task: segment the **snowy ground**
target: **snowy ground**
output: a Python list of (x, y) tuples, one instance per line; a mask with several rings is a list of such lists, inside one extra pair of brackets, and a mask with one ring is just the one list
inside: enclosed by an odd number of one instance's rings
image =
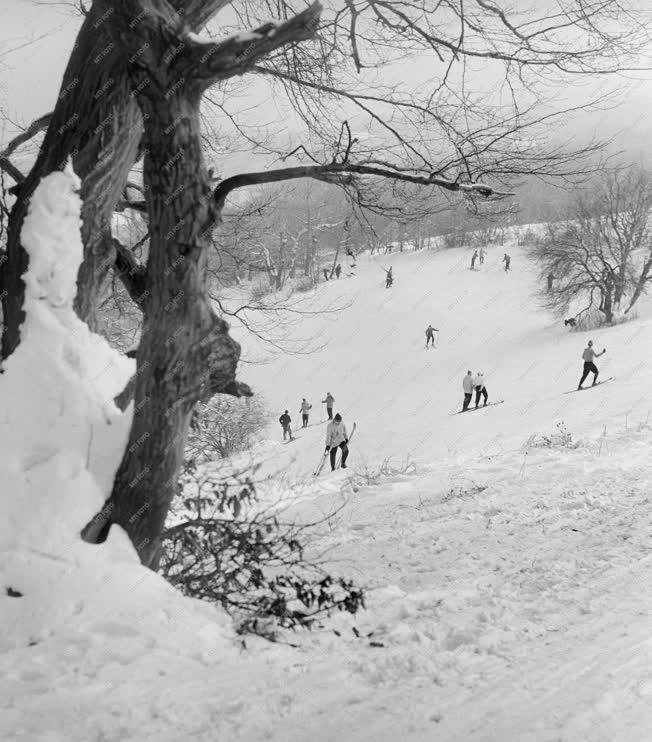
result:
[[(590, 334), (608, 352), (599, 362), (604, 377), (614, 374), (617, 380), (592, 391), (563, 395), (576, 386), (587, 333), (570, 333), (537, 310), (532, 276), (518, 250), (509, 245), (513, 270), (508, 276), (500, 269), (498, 247), (481, 271), (468, 271), (468, 251), (385, 256), (377, 262), (394, 265), (396, 285), (388, 292), (374, 259), (362, 259), (357, 277), (328, 285), (314, 304), (353, 303), (339, 318), (310, 315), (282, 333), (296, 344), (324, 341), (326, 348), (311, 355), (269, 358), (266, 366), (247, 366), (241, 377), (296, 419), (301, 396), (312, 400), (319, 420), (319, 400), (331, 390), (346, 421), (359, 423), (348, 470), (311, 478), (323, 446), (324, 426), (316, 424), (283, 447), (276, 424), (263, 447), (270, 469), (281, 468), (284, 481), (261, 488), (265, 498), (282, 495), (296, 519), (311, 519), (345, 505), (321, 530), (314, 549), (329, 549), (333, 568), (369, 587), (368, 609), (357, 616), (336, 616), (317, 631), (290, 636), (296, 647), (234, 637), (225, 616), (211, 607), (181, 598), (136, 564), (118, 534), (103, 548), (47, 544), (38, 551), (25, 544), (0, 543), (10, 565), (0, 572), (6, 587), (23, 588), (24, 598), (1, 596), (4, 620), (0, 635), (0, 738), (25, 742), (175, 742), (183, 739), (297, 742), (426, 741), (642, 742), (652, 737), (652, 566), (649, 463), (652, 423), (644, 386), (650, 354), (650, 312), (644, 306), (635, 322)], [(467, 415), (449, 416), (461, 404), (461, 379), (467, 368), (486, 372), (491, 398), (505, 398), (504, 405)], [(409, 454), (417, 471), (374, 476), (389, 455), (397, 469)], [(557, 433), (561, 420), (573, 437), (541, 447), (531, 435)], [(425, 351), (423, 331), (429, 322), (440, 329), (439, 348)], [(266, 348), (242, 336), (248, 358), (262, 358)], [(25, 477), (23, 464), (10, 462), (14, 478)]]

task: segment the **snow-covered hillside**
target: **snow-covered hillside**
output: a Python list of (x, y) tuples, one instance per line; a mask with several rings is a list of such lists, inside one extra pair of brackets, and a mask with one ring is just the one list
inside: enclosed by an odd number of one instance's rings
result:
[[(485, 264), (471, 272), (469, 250), (434, 251), (361, 257), (356, 277), (325, 283), (313, 301), (323, 307), (349, 306), (339, 314), (305, 315), (292, 327), (282, 327), (284, 344), (293, 348), (325, 346), (315, 353), (290, 355), (272, 354), (266, 345), (234, 325), (247, 359), (267, 361), (261, 365), (246, 366), (240, 374), (278, 410), (268, 432), (271, 441), (283, 438), (276, 417), (288, 408), (297, 429), (301, 397), (313, 403), (312, 423), (320, 420), (320, 402), (330, 390), (346, 422), (357, 421), (358, 429), (349, 464), (373, 463), (390, 456), (403, 460), (408, 454), (420, 464), (458, 455), (463, 457), (514, 449), (533, 432), (550, 432), (561, 419), (575, 434), (599, 434), (632, 419), (645, 419), (652, 406), (643, 390), (652, 326), (649, 303), (641, 303), (641, 318), (632, 323), (585, 333), (571, 332), (559, 321), (541, 312), (536, 294), (535, 270), (514, 244), (489, 249)], [(298, 479), (313, 470), (323, 444), (323, 428), (300, 431), (297, 443), (273, 452)], [(502, 406), (466, 415), (449, 416), (462, 408), (462, 376), (469, 370), (484, 372), (491, 401), (506, 400)], [(581, 353), (591, 337), (597, 349), (608, 348), (598, 363), (602, 378), (616, 375), (619, 383), (581, 394), (563, 395), (576, 388), (582, 369)], [(429, 322), (438, 330), (438, 348), (426, 350), (424, 332)], [(392, 265), (395, 279), (392, 289), (385, 289), (382, 267)], [(506, 274), (500, 263), (505, 249), (512, 256), (511, 271)]]
[[(277, 408), (268, 439), (256, 451), (284, 475), (260, 488), (264, 496), (281, 495), (287, 516), (308, 522), (340, 508), (315, 537), (314, 549), (327, 553), (332, 571), (351, 576), (368, 588), (367, 610), (355, 616), (337, 615), (315, 631), (291, 635), (292, 646), (234, 636), (222, 611), (181, 597), (140, 565), (117, 527), (105, 547), (92, 547), (75, 540), (117, 462), (115, 451), (95, 463), (72, 415), (59, 419), (45, 388), (42, 427), (57, 423), (57, 444), (26, 462), (16, 456), (1, 463), (23, 500), (9, 499), (13, 529), (0, 529), (4, 567), (0, 633), (0, 738), (20, 742), (112, 742), (243, 741), (312, 742), (452, 742), (646, 742), (652, 728), (652, 555), (650, 549), (650, 404), (644, 394), (652, 320), (645, 303), (638, 321), (590, 333), (570, 332), (537, 309), (533, 274), (519, 250), (510, 244), (512, 272), (503, 272), (497, 247), (480, 270), (470, 272), (468, 250), (361, 258), (357, 277), (336, 280), (304, 299), (304, 309), (348, 305), (341, 313), (297, 315), (296, 324), (276, 326), (276, 338), (294, 347), (325, 346), (313, 354), (270, 355), (265, 344), (238, 330), (248, 360), (267, 360), (264, 365), (245, 365), (240, 375)], [(358, 422), (348, 471), (310, 475), (323, 449), (324, 425), (319, 425), (319, 401), (331, 390), (347, 423)], [(502, 406), (451, 416), (462, 404), (461, 379), (467, 369), (485, 371), (490, 398), (506, 400)], [(581, 352), (589, 335), (608, 353), (599, 360), (602, 375), (617, 378), (605, 386), (576, 394)], [(28, 381), (37, 388), (49, 361), (28, 344), (0, 380), (2, 405), (33, 357), (40, 364)], [(61, 515), (44, 543), (13, 538), (34, 507)], [(78, 359), (74, 367), (84, 380), (78, 399), (96, 416), (113, 391), (88, 392), (93, 370)], [(67, 339), (65, 322), (56, 328), (60, 346), (82, 352), (90, 339), (76, 326)], [(287, 407), (296, 423), (298, 441), (283, 446), (276, 418)], [(16, 404), (0, 423), (0, 444), (11, 440), (21, 419)], [(398, 466), (409, 454), (417, 468), (378, 476), (378, 467), (389, 456)], [(312, 427), (299, 431), (298, 405), (304, 395), (314, 404)], [(425, 351), (424, 331), (429, 321), (440, 330), (438, 348)], [(394, 265), (395, 285), (386, 291), (380, 265)], [(70, 371), (64, 366), (56, 381), (73, 394)], [(66, 425), (73, 431), (71, 449), (65, 457)], [(69, 300), (63, 318), (72, 323)], [(48, 480), (56, 501), (47, 500)], [(73, 482), (65, 498), (66, 476)]]

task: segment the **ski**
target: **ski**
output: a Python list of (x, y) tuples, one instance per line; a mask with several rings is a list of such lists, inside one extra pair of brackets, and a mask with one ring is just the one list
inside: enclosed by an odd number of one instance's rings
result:
[(609, 381), (614, 379), (616, 377), (609, 377), (596, 383), (588, 385), (578, 389), (571, 390), (564, 392), (564, 394), (573, 393), (581, 391), (584, 391), (608, 382)]
[(498, 400), (500, 401), (489, 403), (486, 405), (481, 405), (477, 407), (470, 407), (466, 410), (460, 410), (456, 412), (450, 413), (450, 415), (466, 414), (467, 412), (471, 412), (480, 410), (486, 407), (495, 406), (504, 403), (504, 400)]

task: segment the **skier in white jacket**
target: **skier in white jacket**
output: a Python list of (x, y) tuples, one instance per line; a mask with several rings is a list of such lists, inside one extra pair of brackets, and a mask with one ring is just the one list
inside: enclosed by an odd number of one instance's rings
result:
[(463, 384), (464, 398), (462, 412), (467, 411), (471, 400), (474, 388), (474, 379), (471, 370), (467, 370), (467, 374), (463, 379)]
[(304, 397), (300, 406), (300, 412), (302, 416), (302, 427), (305, 428), (308, 426), (309, 412), (313, 405), (307, 402)]
[(331, 471), (335, 469), (336, 456), (338, 446), (342, 451), (341, 468), (346, 468), (346, 462), (349, 453), (348, 446), (348, 432), (340, 414), (338, 412), (332, 421), (328, 424), (326, 432), (326, 441), (325, 450), (330, 452)]
[(486, 384), (484, 375), (482, 372), (478, 372), (475, 377), (473, 383), (475, 390), (475, 408), (477, 409), (479, 405), (480, 398), (482, 395), (484, 399), (483, 406), (486, 406), (488, 401), (488, 393), (486, 388)]

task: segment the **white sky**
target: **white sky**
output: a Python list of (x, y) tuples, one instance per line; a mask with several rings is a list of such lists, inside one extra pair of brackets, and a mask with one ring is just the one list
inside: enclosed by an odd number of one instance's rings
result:
[[(25, 126), (32, 120), (50, 110), (56, 99), (62, 75), (81, 19), (71, 14), (70, 8), (53, 0), (0, 0), (2, 4), (2, 21), (0, 25), (0, 107), (9, 120), (19, 126)], [(572, 125), (580, 128), (579, 133), (589, 136), (595, 131), (601, 136), (618, 133), (619, 144), (635, 155), (646, 152), (652, 132), (652, 72), (638, 75), (639, 80), (617, 81), (629, 91), (617, 111), (601, 112)], [(400, 74), (405, 66), (406, 79), (418, 79), (423, 69), (418, 62), (411, 61), (394, 69), (392, 74)], [(16, 133), (11, 123), (0, 127), (0, 145)], [(276, 107), (268, 101), (257, 110), (272, 118)], [(560, 98), (572, 98), (573, 89), (560, 90)]]

